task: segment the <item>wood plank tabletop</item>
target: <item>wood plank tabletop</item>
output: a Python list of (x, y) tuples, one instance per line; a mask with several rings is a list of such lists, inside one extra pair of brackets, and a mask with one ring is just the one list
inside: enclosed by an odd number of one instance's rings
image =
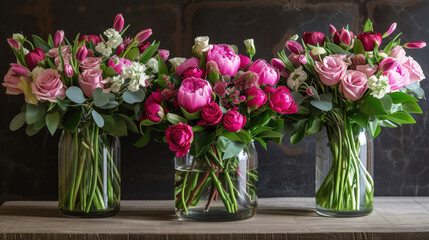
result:
[(259, 209), (257, 215), (249, 220), (234, 222), (201, 222), (181, 221), (175, 216), (172, 201), (121, 201), (121, 210), (116, 216), (108, 218), (88, 219), (63, 217), (57, 212), (57, 202), (24, 201), (6, 202), (0, 207), (0, 239), (128, 239), (216, 239), (220, 240), (227, 239), (429, 239), (429, 197), (375, 197), (374, 211), (370, 216), (356, 218), (330, 218), (318, 216), (314, 210), (314, 198), (267, 198), (259, 200)]

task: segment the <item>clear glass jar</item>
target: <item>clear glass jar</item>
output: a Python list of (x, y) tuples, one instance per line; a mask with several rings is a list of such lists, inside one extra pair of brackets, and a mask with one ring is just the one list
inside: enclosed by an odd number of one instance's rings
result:
[(235, 157), (222, 160), (222, 155), (215, 143), (209, 148), (206, 154), (196, 157), (189, 154), (181, 158), (175, 158), (175, 205), (176, 213), (181, 220), (212, 221), (232, 221), (248, 219), (255, 215), (257, 208), (257, 201), (258, 161), (256, 149), (252, 141)]
[(114, 215), (119, 211), (120, 205), (121, 188), (120, 167), (120, 143), (118, 138), (108, 135), (94, 123), (81, 123), (78, 128), (74, 133), (64, 130), (59, 141), (59, 168), (58, 179), (59, 177), (58, 191), (59, 209), (61, 213), (67, 216), (88, 217), (105, 217)]
[(373, 144), (372, 139), (366, 131), (358, 125), (349, 123), (338, 122), (326, 125), (325, 130), (317, 140), (316, 147), (316, 212), (320, 215), (334, 217), (356, 217), (368, 215), (373, 211), (373, 204), (374, 186), (372, 178), (373, 168)]

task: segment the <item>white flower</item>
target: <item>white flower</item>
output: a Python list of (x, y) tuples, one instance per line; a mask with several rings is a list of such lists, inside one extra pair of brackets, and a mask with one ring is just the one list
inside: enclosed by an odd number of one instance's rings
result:
[(118, 47), (122, 42), (123, 44), (123, 40), (119, 32), (118, 32), (112, 28), (110, 28), (104, 32), (104, 34), (108, 39), (107, 44), (106, 42), (106, 47), (109, 48), (114, 48)]
[(170, 59), (169, 60), (173, 67), (174, 71), (176, 70), (176, 67), (186, 61), (186, 58), (181, 58), (178, 57)]
[(112, 50), (111, 48), (107, 48), (105, 43), (104, 42), (100, 42), (100, 44), (99, 42), (95, 48), (96, 51), (107, 57), (108, 57), (112, 54)]
[(24, 55), (26, 55), (30, 52), (29, 51), (27, 48), (23, 47), (23, 51)]
[(312, 54), (316, 56), (325, 54), (326, 52), (326, 50), (324, 48), (320, 47), (316, 47), (312, 49), (311, 52)]
[(379, 57), (383, 59), (388, 57), (388, 55), (387, 54), (383, 52), (379, 52), (378, 54), (378, 58)]
[(204, 52), (206, 52), (213, 47), (211, 46), (213, 45), (209, 45), (209, 37), (207, 36), (200, 36), (195, 38), (195, 43), (193, 47), (192, 48), (193, 53), (195, 56), (202, 57)]
[(145, 73), (146, 69), (146, 67), (138, 62), (134, 62), (129, 66), (124, 66), (122, 70), (121, 77), (124, 79), (130, 79), (130, 82), (128, 88), (131, 91), (137, 91), (139, 90), (140, 86), (145, 87), (146, 86), (146, 82), (149, 78), (149, 76)]
[(45, 70), (44, 68), (37, 66), (31, 71), (30, 75), (33, 79), (34, 80)]
[(389, 80), (387, 76), (382, 75), (378, 78), (375, 76), (370, 76), (372, 77), (368, 78), (367, 83), (368, 88), (372, 90), (371, 93), (373, 96), (380, 99), (380, 98), (384, 97), (385, 94), (390, 92), (390, 89)]
[(108, 83), (110, 83), (112, 84), (110, 88), (111, 88), (111, 92), (115, 93), (119, 92), (121, 88), (124, 83), (124, 79), (122, 77), (118, 76), (113, 76), (115, 77), (109, 77), (106, 79)]
[(12, 36), (12, 40), (13, 39), (17, 41), (22, 43), (23, 42), (25, 38), (22, 34), (18, 33), (14, 33)]
[(254, 43), (254, 40), (252, 39), (246, 39), (248, 40), (244, 40), (244, 43), (246, 47), (246, 52), (247, 54), (252, 56), (254, 55), (256, 51)]
[(145, 66), (151, 69), (153, 73), (158, 73), (159, 70), (158, 65), (158, 61), (156, 59), (153, 58), (149, 59)]
[(297, 91), (302, 83), (307, 80), (308, 76), (306, 72), (304, 70), (303, 72), (302, 66), (300, 66), (291, 73), (287, 80), (287, 86), (291, 89)]

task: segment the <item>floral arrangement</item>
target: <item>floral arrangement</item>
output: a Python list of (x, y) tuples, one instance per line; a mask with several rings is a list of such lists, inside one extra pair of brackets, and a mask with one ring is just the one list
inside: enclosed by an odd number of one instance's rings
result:
[[(360, 201), (364, 201), (364, 206), (372, 206), (373, 184), (371, 177), (359, 160), (359, 133), (363, 128), (374, 138), (380, 133), (381, 127), (393, 128), (401, 125), (415, 123), (411, 113), (423, 113), (417, 103), (419, 99), (424, 98), (424, 93), (419, 84), (425, 77), (420, 66), (411, 56), (407, 56), (404, 48), (415, 49), (426, 46), (425, 42), (409, 42), (401, 45), (400, 33), (382, 47), (385, 40), (396, 28), (395, 22), (383, 35), (373, 30), (372, 23), (369, 19), (365, 24), (364, 31), (356, 36), (347, 27), (337, 30), (333, 25), (329, 27), (330, 37), (320, 32), (307, 32), (302, 35), (302, 44), (298, 43), (296, 35), (286, 42), (286, 47), (290, 52), (290, 56), (286, 55), (284, 50), (271, 62), (282, 72), (280, 83), (290, 89), (298, 107), (298, 112), (293, 115), (286, 115), (285, 121), (294, 128), (289, 141), (294, 144), (299, 142), (304, 136), (319, 133), (325, 126), (333, 159), (332, 167), (316, 194), (317, 205), (327, 209), (353, 211), (361, 209)], [(361, 186), (366, 190), (362, 200)], [(359, 173), (363, 169), (365, 173)]]
[[(7, 40), (17, 59), (17, 63), (12, 63), (2, 85), (6, 87), (6, 93), (12, 95), (24, 94), (26, 102), (17, 116), (11, 121), (10, 130), (17, 130), (27, 122), (26, 133), (33, 136), (45, 126), (52, 135), (60, 128), (73, 134), (74, 148), (69, 150), (74, 162), (70, 167), (73, 177), (69, 193), (64, 194), (69, 199), (60, 199), (60, 205), (72, 212), (76, 208), (86, 211), (103, 208), (102, 200), (97, 198), (97, 192), (103, 190), (103, 184), (88, 185), (83, 179), (94, 179), (94, 183), (102, 170), (95, 165), (93, 170), (84, 172), (89, 176), (82, 176), (83, 164), (87, 155), (86, 161), (100, 162), (107, 143), (107, 135), (119, 137), (126, 135), (128, 130), (138, 132), (137, 127), (132, 118), (124, 114), (144, 100), (146, 87), (157, 72), (158, 62), (168, 58), (168, 50), (158, 50), (159, 43), (150, 43), (146, 41), (152, 33), (152, 29), (145, 29), (132, 38), (123, 36), (129, 25), (124, 28), (124, 19), (120, 13), (114, 20), (113, 28), (109, 28), (101, 35), (77, 35), (71, 43), (65, 36), (64, 31), (58, 30), (53, 37), (49, 35), (48, 42), (33, 34), (32, 42), (21, 34), (15, 34)], [(118, 170), (113, 171), (118, 176), (112, 184), (119, 192), (120, 180)], [(109, 191), (109, 201), (119, 201), (120, 196), (113, 196)], [(80, 164), (82, 160), (82, 168), (76, 169)], [(60, 185), (60, 192), (64, 189)], [(80, 199), (78, 194), (83, 194)]]
[[(283, 135), (278, 132), (283, 126), (282, 115), (296, 113), (297, 107), (287, 87), (275, 87), (280, 78), (279, 71), (263, 59), (252, 61), (255, 49), (252, 38), (245, 41), (247, 56), (237, 54), (236, 46), (223, 44), (209, 44), (209, 37), (196, 37), (192, 58), (171, 58), (172, 73), (168, 73), (166, 66), (159, 66), (160, 77), (149, 89), (150, 94), (144, 103), (144, 111), (140, 124), (143, 135), (136, 145), (143, 146), (149, 139), (149, 133), (154, 130), (163, 133), (160, 140), (168, 143), (170, 150), (175, 152), (178, 159), (192, 159), (187, 169), (176, 169), (176, 208), (188, 213), (188, 207), (195, 207), (204, 195), (208, 200), (205, 211), (209, 210), (211, 202), (219, 196), (227, 212), (236, 213), (240, 201), (256, 203), (256, 189), (255, 182), (257, 178), (257, 172), (255, 168), (240, 173), (238, 154), (244, 150), (255, 140), (260, 142), (265, 148), (268, 140), (279, 143)], [(236, 186), (247, 194), (242, 195), (234, 187), (242, 176), (248, 176), (243, 186)]]

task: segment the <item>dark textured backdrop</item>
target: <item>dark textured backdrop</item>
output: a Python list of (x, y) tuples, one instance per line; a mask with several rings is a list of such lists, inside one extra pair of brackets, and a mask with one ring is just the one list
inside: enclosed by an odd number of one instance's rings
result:
[[(46, 0), (18, 1), (2, 0), (0, 4), (0, 75), (4, 76), (13, 57), (5, 38), (20, 30), (27, 36), (38, 34), (44, 37), (58, 29), (63, 29), (69, 38), (80, 32), (84, 34), (101, 33), (111, 26), (116, 13), (123, 13), (127, 24), (132, 24), (130, 35), (150, 26), (154, 32), (152, 39), (162, 40), (162, 48), (171, 49), (171, 56), (189, 56), (194, 37), (209, 34), (211, 43), (229, 43), (239, 45), (243, 51), (242, 39), (255, 38), (257, 57), (270, 58), (283, 46), (284, 41), (293, 34), (316, 30), (328, 33), (328, 25), (332, 24), (339, 28), (346, 24), (357, 34), (368, 17), (375, 21), (375, 30), (383, 33), (395, 20), (406, 41), (419, 40), (429, 41), (429, 1), (364, 1), (301, 1), (287, 0), (243, 1), (216, 1), (212, 0), (196, 1), (183, 0), (147, 1), (85, 1), (54, 1)], [(0, 202), (5, 200), (42, 199), (55, 200), (57, 192), (57, 145), (59, 134), (51, 137), (46, 129), (33, 137), (27, 137), (23, 131), (12, 132), (8, 130), (9, 122), (19, 111), (24, 98), (4, 95), (5, 89), (0, 88)], [(416, 117), (417, 124), (396, 129), (383, 129), (381, 134), (375, 141), (375, 184), (377, 195), (429, 195), (429, 117), (429, 102), (421, 102), (425, 114)], [(260, 197), (285, 196), (312, 196), (314, 192), (314, 138), (308, 138), (303, 142), (293, 147), (285, 141), (281, 147), (271, 143), (269, 153), (259, 148), (260, 164)], [(132, 146), (137, 136), (122, 138), (122, 177), (123, 199), (172, 199), (173, 166), (172, 161), (173, 154), (166, 145), (152, 143), (144, 149), (137, 149)], [(429, 49), (407, 51), (421, 63), (423, 69), (429, 77)], [(429, 84), (423, 81), (423, 88), (428, 90)]]

